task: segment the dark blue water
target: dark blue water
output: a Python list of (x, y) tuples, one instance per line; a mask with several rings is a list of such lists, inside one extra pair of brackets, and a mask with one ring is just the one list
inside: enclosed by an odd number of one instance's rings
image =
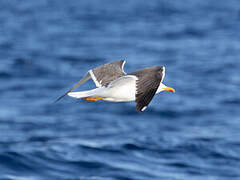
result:
[[(240, 179), (240, 57), (240, 2), (236, 0), (194, 0), (177, 1), (171, 0), (152, 1), (138, 0), (119, 1), (103, 0), (82, 1), (44, 0), (40, 1), (26, 0), (1, 0), (0, 5), (0, 168), (0, 179), (7, 180), (154, 180), (236, 180)], [(144, 113), (140, 114), (135, 110), (135, 103), (87, 102), (67, 97), (57, 104), (51, 103), (61, 95), (84, 75), (87, 70), (107, 62), (126, 58), (125, 72), (129, 72), (145, 67), (156, 65), (166, 65), (165, 84), (176, 89), (176, 94), (164, 92), (156, 96)], [(79, 88), (82, 90), (94, 87), (94, 83), (90, 82)]]

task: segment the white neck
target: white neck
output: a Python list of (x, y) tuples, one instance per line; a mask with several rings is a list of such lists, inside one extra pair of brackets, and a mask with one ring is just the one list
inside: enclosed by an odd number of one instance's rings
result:
[(164, 91), (163, 87), (164, 88), (168, 87), (166, 86), (162, 83), (161, 82), (157, 90), (156, 94), (162, 92), (160, 91)]

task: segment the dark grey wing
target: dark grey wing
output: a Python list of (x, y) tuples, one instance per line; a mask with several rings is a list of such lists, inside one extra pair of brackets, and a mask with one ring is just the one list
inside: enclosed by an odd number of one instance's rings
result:
[(90, 74), (89, 73), (88, 71), (87, 74), (78, 82), (72, 87), (63, 95), (58, 98), (55, 102), (56, 102), (63, 98), (64, 97), (70, 92), (75, 89), (82, 84), (91, 78)]
[(122, 76), (126, 75), (126, 74), (123, 69), (125, 62), (124, 60), (119, 60), (121, 61), (114, 61), (103, 65), (93, 69), (89, 71), (90, 74), (97, 87), (107, 86), (109, 83), (118, 78)]
[(146, 68), (129, 74), (134, 75), (138, 78), (138, 79), (136, 83), (136, 104), (137, 102), (136, 108), (138, 112), (141, 112), (145, 110), (151, 101), (155, 94), (160, 84), (163, 79), (164, 75), (164, 67), (162, 66), (153, 66), (155, 67)]

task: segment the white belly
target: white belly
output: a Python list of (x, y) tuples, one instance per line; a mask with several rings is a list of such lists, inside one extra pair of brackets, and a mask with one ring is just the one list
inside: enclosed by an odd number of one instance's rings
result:
[(102, 99), (106, 101), (118, 102), (135, 101), (136, 87), (136, 78), (132, 78), (126, 79), (127, 78), (123, 78), (118, 80), (117, 81), (110, 84), (106, 89), (102, 95), (106, 98)]

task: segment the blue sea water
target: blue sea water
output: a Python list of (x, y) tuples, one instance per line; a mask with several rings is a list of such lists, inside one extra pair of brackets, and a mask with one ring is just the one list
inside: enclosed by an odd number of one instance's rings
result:
[[(240, 180), (240, 174), (240, 45), (240, 1), (236, 0), (187, 0), (183, 1), (165, 0), (130, 0), (126, 1), (94, 0), (74, 0), (70, 1), (56, 0), (43, 0), (39, 1), (27, 0), (0, 0), (0, 171), (0, 180), (176, 180)], [(155, 96), (147, 109), (141, 114), (137, 113), (134, 103), (87, 102), (67, 97), (54, 105), (53, 101), (81, 78), (88, 70), (101, 64), (120, 59), (126, 59), (125, 71), (129, 72), (142, 68), (155, 65), (164, 65), (166, 69), (165, 84), (176, 89), (176, 94), (164, 92)], [(95, 87), (92, 81), (79, 88), (81, 90)]]

